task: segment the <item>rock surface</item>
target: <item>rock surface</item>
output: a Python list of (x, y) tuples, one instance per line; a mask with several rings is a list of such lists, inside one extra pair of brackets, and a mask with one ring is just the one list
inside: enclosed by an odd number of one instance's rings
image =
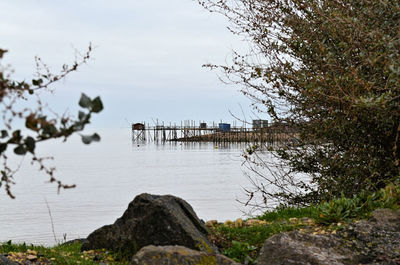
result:
[(317, 264), (324, 265), (355, 264), (400, 264), (400, 210), (394, 211), (387, 209), (380, 209), (373, 212), (372, 218), (354, 223), (348, 226), (336, 234), (315, 234), (303, 233), (296, 231), (278, 234), (266, 240), (263, 247), (260, 252), (257, 265), (278, 265), (282, 264), (311, 265)]
[(171, 195), (160, 196), (147, 194), (140, 194), (129, 205), (123, 216), (116, 220), (113, 225), (108, 225), (98, 229), (90, 234), (82, 246), (82, 250), (97, 249), (106, 248), (120, 253), (128, 258), (132, 257), (135, 253), (143, 247), (149, 245), (181, 245), (192, 249), (203, 250), (209, 252), (217, 251), (215, 247), (206, 238), (207, 230), (205, 226), (188, 203), (182, 199)]
[(0, 255), (0, 265), (19, 265), (19, 263), (9, 260), (8, 258), (3, 255)]
[(76, 239), (70, 240), (63, 243), (60, 245), (69, 245), (73, 244), (78, 243), (82, 244), (86, 242), (88, 240), (85, 238), (78, 238)]
[(286, 233), (280, 233), (268, 239), (261, 250), (258, 259), (258, 265), (282, 265), (287, 264), (306, 265), (328, 265), (351, 264), (358, 264), (356, 259), (353, 255), (351, 250), (344, 248), (337, 249), (337, 247), (346, 243), (338, 238), (327, 235), (315, 235), (306, 233), (304, 234), (297, 231)]
[(146, 246), (139, 251), (132, 259), (131, 265), (144, 265), (142, 264), (151, 265), (238, 265), (240, 264), (222, 255), (218, 254), (212, 254), (204, 252), (193, 250), (185, 247), (179, 246)]
[(378, 209), (373, 212), (372, 217), (368, 220), (363, 220), (353, 224), (342, 231), (339, 235), (351, 243), (351, 247), (359, 258), (361, 264), (400, 264), (400, 210), (394, 211), (387, 209)]

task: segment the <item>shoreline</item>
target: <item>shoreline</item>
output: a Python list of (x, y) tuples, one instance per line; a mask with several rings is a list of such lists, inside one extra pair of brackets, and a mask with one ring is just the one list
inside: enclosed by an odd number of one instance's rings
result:
[[(257, 258), (262, 258), (263, 251), (269, 243), (285, 235), (297, 235), (290, 240), (302, 240), (307, 237), (310, 245), (319, 238), (328, 238), (337, 244), (339, 249), (343, 248), (340, 244), (348, 242), (351, 246), (362, 248), (365, 253), (369, 253), (371, 259), (375, 259), (374, 253), (386, 248), (388, 243), (396, 247), (399, 242), (395, 240), (400, 234), (396, 227), (400, 225), (400, 186), (392, 186), (370, 195), (372, 199), (369, 205), (357, 206), (360, 202), (357, 198), (347, 199), (337, 199), (314, 206), (285, 208), (267, 212), (257, 218), (245, 219), (238, 218), (234, 221), (219, 222), (215, 220), (204, 222), (209, 231), (208, 240), (217, 247), (221, 253), (238, 262), (250, 264)], [(93, 250), (81, 251), (81, 245), (87, 239), (78, 239), (51, 247), (38, 246), (5, 242), (0, 245), (0, 254), (6, 254), (13, 259), (28, 259), (44, 262), (39, 264), (70, 264), (97, 264), (102, 263), (119, 265), (128, 264), (130, 260), (122, 260), (119, 253), (105, 250)], [(351, 233), (357, 233), (358, 229), (367, 235), (364, 239), (360, 238), (356, 241), (351, 241)], [(386, 253), (390, 259), (395, 260), (397, 253)], [(350, 205), (353, 203), (355, 208), (343, 208), (343, 204)], [(354, 259), (359, 258), (360, 253), (354, 252)], [(392, 236), (381, 238), (382, 232)], [(66, 259), (70, 259), (70, 263), (62, 263)], [(370, 242), (376, 242), (372, 249)], [(339, 208), (344, 210), (338, 212)]]

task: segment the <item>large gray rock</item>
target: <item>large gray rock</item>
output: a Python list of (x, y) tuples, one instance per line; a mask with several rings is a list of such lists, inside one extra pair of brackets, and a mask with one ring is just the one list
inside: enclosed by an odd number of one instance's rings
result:
[(87, 241), (83, 243), (82, 250), (97, 249), (106, 248), (120, 253), (129, 258), (133, 256), (138, 250), (147, 245), (181, 245), (192, 249), (203, 250), (211, 252), (218, 251), (206, 238), (207, 230), (204, 224), (198, 217), (190, 205), (185, 201), (177, 197), (169, 195), (161, 196), (146, 194), (140, 194), (129, 205), (123, 216), (116, 220), (115, 224), (105, 226), (94, 231), (87, 237)]
[(351, 250), (346, 248), (337, 248), (338, 246), (345, 245), (345, 242), (338, 238), (325, 235), (316, 235), (305, 233), (301, 233), (297, 231), (286, 233), (280, 233), (266, 240), (260, 252), (257, 265), (284, 265), (288, 264), (305, 265), (332, 265), (353, 264), (357, 264), (358, 259), (353, 254)]
[(296, 231), (278, 234), (266, 240), (259, 254), (257, 265), (278, 265), (283, 264), (312, 265), (367, 264), (400, 264), (400, 211), (394, 211), (387, 209), (380, 209), (373, 212), (372, 218), (354, 223), (348, 226), (344, 229), (336, 234), (313, 234)]
[(396, 264), (400, 264), (400, 210), (394, 211), (387, 209), (379, 209), (372, 212), (372, 217), (368, 220), (362, 220), (351, 225), (338, 234), (339, 236), (350, 242), (352, 248), (357, 254), (360, 259), (360, 263), (365, 264), (385, 264), (389, 265)]
[(8, 258), (3, 255), (0, 255), (0, 265), (19, 265), (19, 263), (9, 260)]
[(132, 259), (131, 265), (198, 265), (238, 265), (240, 264), (222, 255), (218, 254), (210, 254), (210, 253), (193, 250), (182, 246), (146, 246), (139, 251)]

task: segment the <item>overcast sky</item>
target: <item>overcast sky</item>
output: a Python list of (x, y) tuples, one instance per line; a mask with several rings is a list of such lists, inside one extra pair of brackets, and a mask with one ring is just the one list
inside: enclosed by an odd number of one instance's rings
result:
[(93, 127), (118, 127), (127, 126), (129, 122), (160, 120), (167, 122), (177, 122), (188, 119), (210, 121), (233, 121), (229, 111), (242, 116), (240, 106), (247, 112), (250, 103), (239, 91), (240, 87), (223, 85), (218, 79), (219, 71), (211, 71), (201, 67), (206, 63), (224, 64), (229, 59), (232, 49), (246, 49), (246, 44), (227, 30), (227, 20), (221, 16), (207, 12), (193, 0), (116, 0), (112, 1), (94, 0), (67, 1), (51, 0), (2, 0), (0, 8), (0, 47), (9, 51), (4, 62), (10, 63), (15, 70), (14, 78), (30, 80), (35, 72), (34, 56), (39, 55), (56, 73), (64, 63), (71, 63), (74, 59), (74, 48), (84, 52), (90, 42), (95, 47), (91, 61), (77, 72), (70, 75), (67, 80), (57, 84), (55, 94), (51, 96), (44, 96), (52, 108), (58, 111), (68, 110), (75, 113), (80, 93), (83, 92), (92, 97), (100, 95), (105, 105), (105, 110), (93, 120)]

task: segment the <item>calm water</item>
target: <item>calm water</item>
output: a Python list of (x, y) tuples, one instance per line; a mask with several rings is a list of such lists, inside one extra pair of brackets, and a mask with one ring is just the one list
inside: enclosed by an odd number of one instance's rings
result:
[(71, 139), (66, 143), (56, 142), (39, 146), (38, 152), (43, 155), (53, 155), (55, 160), (48, 163), (56, 166), (58, 176), (68, 184), (76, 183), (78, 188), (62, 191), (58, 195), (56, 185), (45, 183), (48, 178), (25, 161), (16, 176), (17, 185), (12, 188), (17, 198), (13, 200), (9, 199), (1, 189), (0, 198), (0, 241), (12, 240), (16, 242), (22, 242), (51, 245), (55, 242), (52, 231), (46, 200), (50, 208), (57, 240), (62, 240), (65, 233), (67, 240), (84, 237), (100, 226), (112, 223), (121, 216), (130, 201), (137, 195), (145, 192), (155, 194), (172, 194), (187, 200), (202, 219), (207, 220), (216, 219), (222, 221), (229, 219), (235, 219), (243, 215), (243, 206), (235, 200), (244, 197), (242, 188), (248, 185), (248, 181), (241, 171), (241, 151), (244, 146), (216, 147), (212, 144), (200, 143), (155, 145), (151, 144), (138, 145), (132, 143), (130, 129), (116, 129), (114, 130), (96, 130), (102, 135), (102, 141), (85, 147), (78, 138)]

